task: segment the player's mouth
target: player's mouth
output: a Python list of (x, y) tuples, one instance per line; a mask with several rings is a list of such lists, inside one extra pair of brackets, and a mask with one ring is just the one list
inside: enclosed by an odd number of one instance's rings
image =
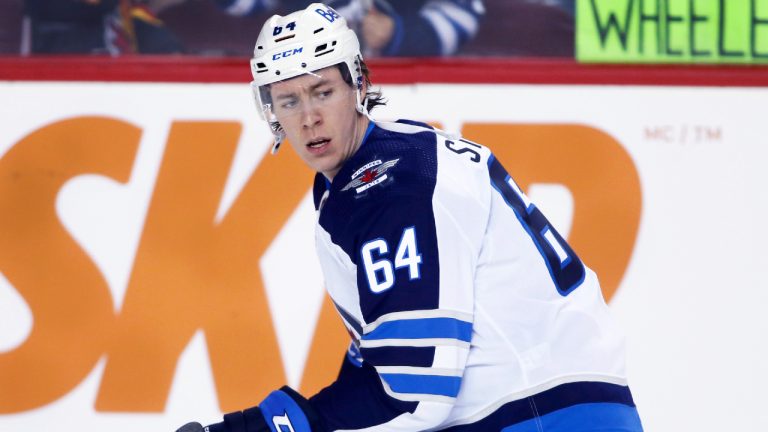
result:
[(306, 144), (307, 149), (312, 153), (319, 153), (326, 149), (331, 141), (330, 138), (320, 137), (312, 140)]

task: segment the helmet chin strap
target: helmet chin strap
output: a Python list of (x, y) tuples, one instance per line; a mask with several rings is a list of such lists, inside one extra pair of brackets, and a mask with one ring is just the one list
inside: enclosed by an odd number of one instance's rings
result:
[(358, 89), (356, 92), (356, 108), (357, 112), (366, 116), (369, 120), (373, 120), (370, 114), (368, 106), (369, 100), (367, 96), (363, 97), (361, 95), (362, 89)]
[(357, 79), (356, 100), (356, 108), (359, 113), (364, 115), (370, 119), (368, 120), (373, 120), (370, 115), (368, 105), (369, 100), (367, 96), (362, 94), (363, 90), (363, 80), (360, 63), (362, 59), (358, 56), (355, 62), (361, 75)]
[(275, 134), (275, 139), (271, 149), (271, 154), (275, 155), (278, 151), (285, 137), (281, 134)]

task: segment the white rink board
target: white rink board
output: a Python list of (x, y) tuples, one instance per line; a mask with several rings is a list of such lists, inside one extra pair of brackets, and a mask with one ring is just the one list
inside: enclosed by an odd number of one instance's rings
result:
[[(768, 256), (768, 192), (768, 151), (768, 88), (511, 85), (432, 85), (384, 86), (390, 104), (374, 114), (379, 119), (407, 118), (440, 122), (449, 131), (460, 130), (464, 123), (582, 124), (601, 130), (622, 144), (635, 163), (643, 193), (640, 226), (631, 261), (610, 307), (627, 332), (630, 384), (647, 431), (768, 431), (765, 390), (768, 386), (768, 282), (763, 272)], [(117, 118), (139, 127), (143, 132), (129, 182), (124, 186), (99, 176), (81, 176), (69, 181), (57, 196), (56, 208), (63, 225), (93, 260), (109, 284), (116, 307), (119, 311), (172, 121), (220, 120), (241, 122), (243, 131), (216, 217), (221, 220), (271, 142), (266, 126), (258, 121), (247, 85), (213, 84), (44, 83), (0, 82), (0, 158), (27, 134), (61, 119), (95, 115)], [(171, 431), (188, 420), (218, 421), (219, 411), (203, 334), (199, 332), (183, 352), (164, 413), (104, 413), (93, 409), (105, 361), (104, 357), (78, 387), (54, 402), (22, 413), (0, 414), (0, 431), (26, 432), (48, 430), (132, 432), (139, 430)], [(322, 296), (322, 278), (314, 253), (312, 230), (314, 216), (308, 194), (260, 262), (289, 383), (295, 386), (300, 379), (313, 331), (291, 320), (297, 307), (308, 320), (317, 316)], [(34, 326), (34, 314), (3, 275), (0, 279), (0, 359), (23, 344)], [(568, 194), (530, 193), (565, 232), (574, 207)], [(303, 272), (289, 271), (297, 260), (307, 264)]]

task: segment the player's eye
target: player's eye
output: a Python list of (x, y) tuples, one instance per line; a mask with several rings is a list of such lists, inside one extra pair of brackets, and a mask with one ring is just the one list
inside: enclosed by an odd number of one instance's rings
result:
[(326, 99), (330, 97), (333, 93), (333, 89), (331, 88), (327, 89), (323, 89), (318, 91), (317, 96), (321, 99)]
[(296, 107), (298, 103), (296, 99), (287, 99), (280, 103), (280, 108), (288, 110)]

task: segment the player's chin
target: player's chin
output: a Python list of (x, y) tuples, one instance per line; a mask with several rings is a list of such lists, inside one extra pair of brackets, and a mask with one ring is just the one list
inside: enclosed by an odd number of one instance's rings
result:
[(320, 172), (324, 172), (328, 169), (334, 164), (329, 161), (329, 159), (327, 156), (305, 153), (303, 156), (304, 161), (309, 167), (315, 171)]
[(318, 162), (313, 165), (314, 170), (325, 175), (326, 177), (333, 178), (340, 169), (341, 165), (337, 159), (327, 159), (315, 161)]

